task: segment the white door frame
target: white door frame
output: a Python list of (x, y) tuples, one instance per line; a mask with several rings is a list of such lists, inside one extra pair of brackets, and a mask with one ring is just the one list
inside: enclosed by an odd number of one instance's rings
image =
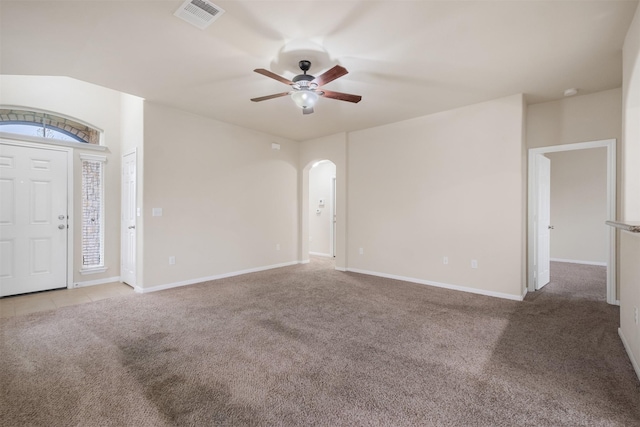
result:
[(68, 147), (54, 145), (52, 144), (24, 141), (18, 138), (10, 137), (5, 134), (0, 136), (0, 141), (2, 144), (19, 146), (39, 149), (65, 152), (67, 156), (67, 213), (68, 217), (67, 222), (67, 272), (66, 276), (67, 284), (67, 288), (73, 288), (74, 279), (73, 274), (74, 236), (74, 196), (73, 192), (74, 186), (74, 164), (73, 149)]
[[(616, 139), (594, 141), (535, 148), (529, 149), (528, 156), (528, 256), (527, 276), (528, 292), (535, 292), (537, 285), (536, 281), (537, 257), (537, 234), (535, 228), (534, 219), (538, 203), (537, 197), (538, 191), (538, 184), (534, 164), (536, 155), (555, 152), (569, 151), (603, 147), (607, 148), (607, 219), (612, 221), (616, 220)], [(606, 280), (607, 292), (607, 303), (612, 304), (617, 304), (616, 287), (616, 231), (614, 227), (609, 227), (607, 274)]]

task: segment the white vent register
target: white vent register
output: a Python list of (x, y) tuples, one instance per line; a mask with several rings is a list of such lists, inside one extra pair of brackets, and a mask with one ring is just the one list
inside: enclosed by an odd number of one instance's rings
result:
[(178, 9), (174, 14), (174, 15), (195, 26), (201, 29), (205, 29), (225, 12), (222, 8), (206, 0), (186, 0)]

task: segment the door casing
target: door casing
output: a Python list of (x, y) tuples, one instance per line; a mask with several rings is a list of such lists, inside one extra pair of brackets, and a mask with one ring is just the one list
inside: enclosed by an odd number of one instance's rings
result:
[[(538, 192), (538, 184), (535, 171), (535, 159), (538, 154), (605, 147), (607, 152), (607, 219), (615, 222), (616, 216), (616, 139), (609, 139), (569, 144), (559, 145), (529, 149), (528, 156), (528, 215), (527, 246), (528, 252), (527, 273), (527, 289), (530, 293), (537, 289), (536, 277), (537, 261), (537, 232), (535, 228), (534, 219), (538, 204), (537, 196)], [(618, 304), (616, 292), (616, 230), (610, 226), (608, 239), (607, 284), (607, 303), (612, 304)]]

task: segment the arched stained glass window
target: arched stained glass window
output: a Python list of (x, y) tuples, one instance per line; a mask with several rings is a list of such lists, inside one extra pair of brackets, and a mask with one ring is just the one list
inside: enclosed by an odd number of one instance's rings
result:
[(45, 138), (66, 141), (71, 141), (99, 145), (100, 141), (100, 131), (87, 125), (71, 119), (66, 118), (49, 113), (17, 109), (0, 108), (0, 132), (4, 132)]

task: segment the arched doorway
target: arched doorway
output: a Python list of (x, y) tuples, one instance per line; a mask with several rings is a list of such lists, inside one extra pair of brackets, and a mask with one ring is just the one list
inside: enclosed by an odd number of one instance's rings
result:
[(313, 163), (309, 171), (308, 190), (308, 237), (309, 247), (308, 251), (310, 255), (335, 258), (336, 253), (336, 165), (332, 162), (327, 160), (323, 160)]

